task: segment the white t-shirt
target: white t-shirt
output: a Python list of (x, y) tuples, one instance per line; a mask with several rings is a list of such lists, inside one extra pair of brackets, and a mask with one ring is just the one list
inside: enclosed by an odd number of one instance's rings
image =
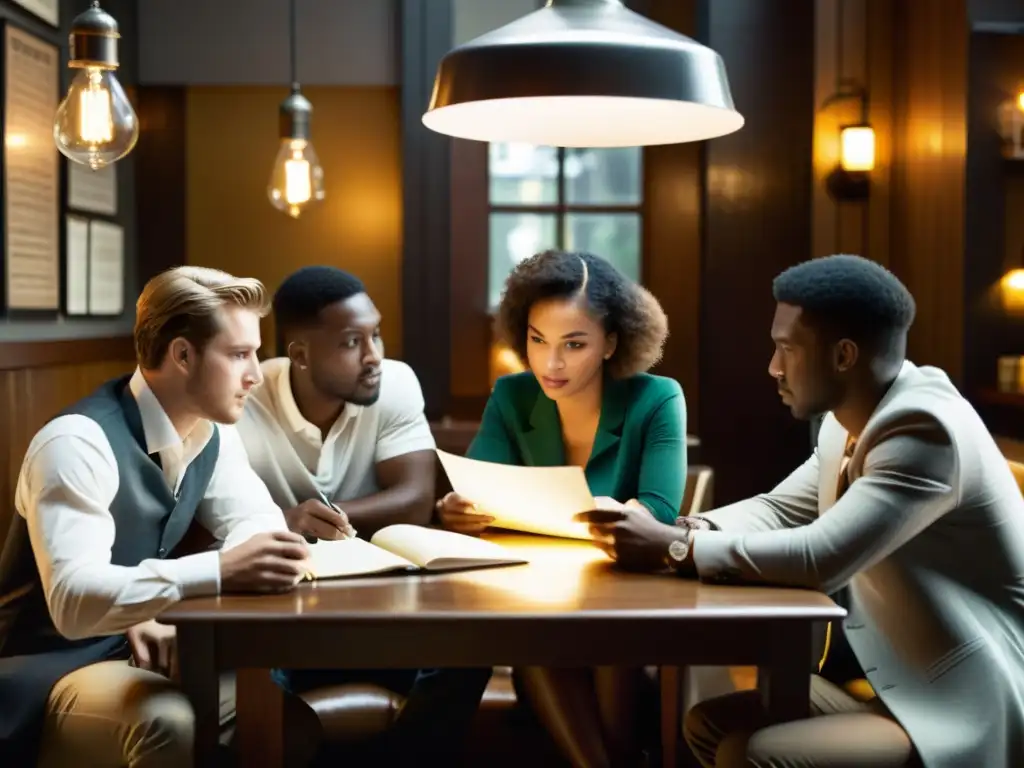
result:
[(261, 363), (265, 381), (250, 398), (238, 426), (252, 467), (268, 487), (276, 503), (286, 510), (317, 495), (318, 490), (338, 504), (379, 492), (375, 470), (376, 464), (411, 452), (435, 449), (435, 442), (424, 414), (424, 400), (418, 379), (410, 367), (399, 361), (384, 359), (381, 364), (381, 387), (379, 399), (373, 405), (361, 406), (348, 403), (323, 440), (317, 427), (307, 421), (298, 410), (290, 385), (290, 359), (274, 358)]

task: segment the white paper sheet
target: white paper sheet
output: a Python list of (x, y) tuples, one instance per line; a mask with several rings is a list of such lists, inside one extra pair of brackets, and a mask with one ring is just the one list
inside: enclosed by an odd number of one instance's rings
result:
[(582, 468), (575, 466), (551, 467), (530, 467), (506, 465), (475, 460), (436, 450), (454, 491), (475, 503), (479, 511), (495, 517), (493, 527), (574, 539), (590, 539), (587, 525), (571, 520), (577, 513), (594, 509), (595, 504)]

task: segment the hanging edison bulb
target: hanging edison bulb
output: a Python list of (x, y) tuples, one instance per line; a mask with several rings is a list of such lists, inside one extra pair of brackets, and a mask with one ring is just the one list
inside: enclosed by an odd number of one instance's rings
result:
[(98, 1), (73, 20), (69, 37), (70, 51), (69, 69), (77, 70), (67, 94), (58, 107), (55, 117), (53, 133), (56, 146), (61, 153), (73, 161), (98, 169), (117, 161), (129, 153), (136, 144), (139, 134), (138, 120), (127, 96), (114, 74), (119, 65), (117, 43), (119, 37), (118, 26), (114, 18), (101, 9)]
[(324, 198), (323, 171), (310, 139), (310, 119), (313, 105), (301, 94), (298, 84), (293, 84), (291, 93), (280, 105), (279, 127), (280, 145), (269, 180), (268, 195), (271, 202), (275, 207), (297, 218), (306, 207)]

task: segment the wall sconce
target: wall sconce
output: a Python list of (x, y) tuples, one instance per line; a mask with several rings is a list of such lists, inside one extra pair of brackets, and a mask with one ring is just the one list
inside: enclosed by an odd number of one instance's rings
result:
[(851, 173), (868, 172), (874, 169), (875, 163), (875, 131), (868, 125), (843, 126), (840, 135), (841, 144), (840, 167), (845, 171)]
[(1003, 306), (1007, 311), (1018, 312), (1024, 309), (1024, 269), (1018, 268), (1007, 272), (1000, 281), (1000, 290)]
[(870, 190), (870, 172), (875, 168), (875, 133), (868, 121), (868, 98), (866, 90), (859, 86), (851, 86), (846, 90), (839, 90), (825, 101), (822, 108), (839, 101), (857, 98), (861, 104), (860, 123), (841, 127), (839, 164), (826, 179), (826, 187), (833, 198), (840, 201), (860, 201), (868, 198)]

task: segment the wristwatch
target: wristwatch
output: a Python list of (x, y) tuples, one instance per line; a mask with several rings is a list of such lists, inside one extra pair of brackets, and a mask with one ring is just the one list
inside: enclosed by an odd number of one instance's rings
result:
[(683, 539), (675, 540), (671, 542), (668, 548), (668, 563), (674, 570), (678, 570), (688, 557), (691, 546), (692, 534), (692, 530), (687, 530)]

